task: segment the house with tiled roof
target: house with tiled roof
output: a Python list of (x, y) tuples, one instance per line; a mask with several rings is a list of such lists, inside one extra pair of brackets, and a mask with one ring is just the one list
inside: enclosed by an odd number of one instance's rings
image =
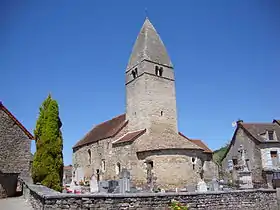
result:
[(277, 177), (280, 170), (280, 125), (279, 120), (274, 120), (269, 123), (249, 123), (238, 120), (236, 128), (229, 146), (222, 160), (222, 167), (224, 171), (229, 173), (233, 181), (237, 181), (238, 177), (237, 173), (239, 152), (238, 151), (241, 145), (245, 149), (246, 165), (252, 173), (252, 181), (255, 186), (265, 186), (272, 187), (273, 177)]
[(20, 178), (30, 181), (31, 179), (31, 165), (32, 161), (31, 144), (31, 140), (34, 140), (33, 136), (23, 125), (8, 109), (1, 101), (0, 104), (0, 172), (5, 174), (14, 173), (19, 173)]
[(92, 176), (96, 176), (97, 180), (103, 180), (118, 179), (121, 170), (126, 169), (130, 171), (132, 184), (136, 186), (144, 187), (153, 177), (159, 187), (167, 188), (184, 187), (191, 184), (195, 185), (202, 179), (213, 179), (217, 174), (217, 167), (212, 158), (212, 151), (200, 140), (190, 139), (178, 131), (178, 126), (176, 102), (174, 68), (166, 49), (158, 33), (148, 18), (146, 18), (134, 45), (128, 64), (125, 71), (126, 105), (126, 112), (94, 127), (80, 140), (73, 147), (73, 159), (74, 175), (77, 182), (84, 178), (88, 179)]

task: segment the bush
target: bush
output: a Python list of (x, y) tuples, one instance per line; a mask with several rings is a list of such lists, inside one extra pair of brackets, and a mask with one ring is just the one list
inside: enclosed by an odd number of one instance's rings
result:
[(171, 209), (174, 210), (188, 210), (188, 207), (183, 205), (179, 202), (174, 200), (172, 200), (171, 203)]

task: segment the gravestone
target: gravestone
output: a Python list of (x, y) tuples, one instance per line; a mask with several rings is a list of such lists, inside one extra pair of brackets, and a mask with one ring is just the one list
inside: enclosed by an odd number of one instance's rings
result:
[(125, 193), (130, 191), (130, 172), (126, 169), (122, 169), (120, 176), (121, 177), (118, 184), (119, 185), (120, 193)]
[(79, 167), (78, 167), (75, 172), (75, 180), (73, 180), (77, 182), (77, 183), (78, 185), (80, 181), (84, 181), (84, 173), (83, 168)]
[(112, 193), (116, 191), (117, 185), (118, 187), (119, 182), (115, 180), (110, 180), (108, 184), (109, 185), (108, 188), (108, 193)]
[(209, 184), (209, 191), (219, 191), (219, 184), (217, 180), (215, 179), (213, 179)]
[(187, 185), (186, 187), (186, 191), (189, 192), (195, 192), (197, 187), (198, 186), (192, 185)]
[(98, 184), (98, 183), (96, 178), (93, 174), (90, 180), (90, 193), (97, 193), (99, 191)]
[(108, 193), (109, 184), (108, 181), (100, 181), (99, 184), (99, 192), (102, 193)]
[(197, 192), (207, 192), (207, 184), (202, 180), (198, 182), (197, 187)]

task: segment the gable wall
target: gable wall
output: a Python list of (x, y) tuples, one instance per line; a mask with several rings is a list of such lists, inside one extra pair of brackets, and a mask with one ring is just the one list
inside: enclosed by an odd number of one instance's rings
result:
[[(234, 142), (231, 146), (226, 156), (223, 160), (222, 163), (222, 167), (224, 171), (228, 171), (228, 161), (233, 159), (234, 155), (238, 160), (239, 154), (238, 150), (241, 144), (242, 144), (247, 153), (246, 154), (246, 158), (249, 158), (249, 168), (252, 172), (252, 176), (253, 182), (262, 183), (264, 182), (262, 175), (262, 167), (261, 152), (259, 148), (256, 144), (254, 140), (252, 140), (242, 128), (237, 128), (236, 135), (234, 141)], [(235, 180), (237, 179), (237, 175), (235, 170), (234, 169), (232, 173), (233, 177), (231, 177)]]
[(0, 170), (4, 173), (19, 173), (22, 178), (26, 180), (30, 180), (31, 170), (31, 141), (28, 137), (17, 124), (15, 124), (13, 120), (2, 110), (0, 110)]

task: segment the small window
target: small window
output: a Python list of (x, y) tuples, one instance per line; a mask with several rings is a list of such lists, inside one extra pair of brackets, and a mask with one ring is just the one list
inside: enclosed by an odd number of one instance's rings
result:
[(236, 166), (238, 163), (237, 159), (233, 159), (232, 161), (234, 166)]
[(101, 166), (102, 172), (105, 172), (105, 160), (102, 160)]
[(150, 161), (146, 161), (147, 168), (149, 169), (153, 169), (153, 161), (149, 160)]
[(274, 131), (268, 131), (268, 139), (270, 140), (274, 140)]
[(137, 78), (136, 77), (136, 74), (134, 70), (132, 72), (133, 79)]
[(88, 149), (88, 156), (89, 164), (91, 164), (91, 151), (92, 150)]
[(133, 71), (132, 69), (131, 75), (132, 74), (134, 80), (138, 75), (138, 69), (136, 67)]
[(163, 74), (163, 67), (161, 67), (155, 66), (155, 73), (156, 75), (161, 77)]
[(163, 116), (163, 111), (161, 111), (161, 116)]
[(277, 151), (270, 151), (270, 153), (272, 164), (274, 167), (278, 167), (279, 165), (279, 160), (278, 156)]
[(120, 163), (117, 163), (116, 166), (116, 174), (119, 175), (121, 171), (121, 167)]
[(277, 158), (277, 151), (271, 151), (270, 154), (271, 154), (271, 158)]
[(191, 161), (192, 159), (192, 165), (194, 171), (195, 169), (195, 163), (196, 159), (197, 158), (193, 157), (192, 157)]
[(159, 67), (157, 66), (155, 66), (155, 73), (158, 77), (159, 73)]
[(100, 181), (100, 170), (98, 169), (96, 169), (97, 181)]
[(163, 68), (161, 66), (159, 69), (159, 76), (162, 77), (163, 72)]

